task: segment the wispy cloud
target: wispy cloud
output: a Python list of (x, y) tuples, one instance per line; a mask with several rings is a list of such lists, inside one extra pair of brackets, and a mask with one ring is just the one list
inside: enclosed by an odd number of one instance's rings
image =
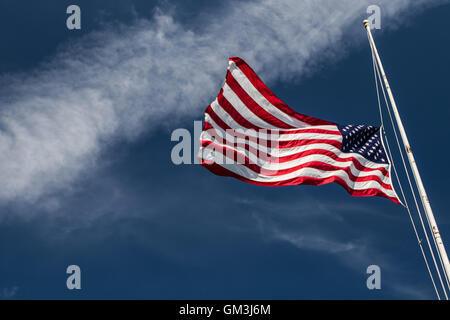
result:
[[(103, 150), (118, 140), (134, 139), (142, 132), (161, 126), (170, 126), (181, 121), (188, 115), (199, 114), (219, 88), (228, 56), (238, 55), (244, 57), (266, 80), (289, 79), (310, 73), (326, 60), (332, 61), (343, 54), (346, 46), (364, 38), (360, 23), (371, 0), (304, 0), (258, 0), (249, 2), (237, 1), (211, 16), (202, 16), (202, 22), (194, 29), (176, 22), (171, 15), (159, 12), (150, 20), (138, 20), (132, 25), (96, 32), (78, 41), (69, 44), (47, 63), (26, 74), (5, 75), (1, 76), (0, 108), (0, 201), (34, 201), (43, 195), (69, 188), (82, 174), (96, 167)], [(378, 0), (383, 12), (383, 21), (399, 20), (400, 15), (423, 8), (430, 0)]]
[(306, 249), (321, 251), (328, 253), (338, 254), (339, 253), (351, 251), (357, 248), (357, 244), (350, 242), (340, 242), (335, 240), (333, 241), (317, 234), (296, 234), (284, 233), (279, 230), (274, 230), (274, 237), (288, 242), (294, 245), (299, 248)]
[[(368, 263), (370, 258), (367, 254), (368, 239), (358, 232), (352, 231), (347, 221), (356, 211), (360, 216), (368, 213), (370, 209), (349, 203), (345, 205), (339, 205), (333, 201), (318, 202), (313, 199), (302, 198), (297, 201), (291, 201), (287, 204), (275, 203), (266, 200), (244, 200), (252, 209), (251, 213), (257, 227), (263, 236), (274, 241), (284, 241), (302, 250), (311, 250), (328, 254), (334, 255), (344, 263), (350, 265), (357, 263)], [(335, 207), (334, 213), (328, 208), (333, 206)], [(241, 199), (235, 201), (242, 203)], [(335, 232), (332, 230), (340, 230)]]
[(14, 287), (9, 287), (0, 289), (0, 298), (3, 299), (10, 299), (14, 297), (15, 297), (19, 290), (19, 287), (17, 286), (12, 286)]
[[(366, 206), (361, 206), (352, 202), (343, 202), (336, 200), (315, 201), (306, 197), (302, 197), (286, 204), (278, 198), (276, 202), (262, 199), (236, 199), (236, 201), (250, 211), (256, 226), (262, 238), (268, 241), (281, 242), (294, 246), (303, 252), (308, 251), (326, 255), (331, 260), (340, 264), (361, 275), (362, 286), (366, 286), (364, 282), (367, 277), (365, 273), (368, 266), (373, 264), (381, 266), (383, 283), (383, 290), (389, 290), (389, 295), (395, 298), (428, 299), (433, 298), (431, 285), (424, 269), (422, 281), (411, 282), (411, 277), (417, 277), (417, 274), (411, 274), (411, 265), (399, 260), (393, 252), (385, 252), (386, 248), (395, 249), (387, 245), (379, 238), (380, 234), (370, 222), (378, 220), (381, 226), (385, 223), (401, 223), (405, 221), (393, 221), (391, 217), (375, 212)], [(367, 221), (367, 228), (362, 228), (355, 220), (356, 215)], [(355, 229), (355, 223), (359, 227)]]
[(434, 298), (434, 297), (429, 295), (428, 292), (428, 288), (424, 288), (418, 285), (412, 286), (407, 285), (403, 284), (396, 284), (394, 285), (393, 286), (393, 290), (406, 299), (428, 300)]

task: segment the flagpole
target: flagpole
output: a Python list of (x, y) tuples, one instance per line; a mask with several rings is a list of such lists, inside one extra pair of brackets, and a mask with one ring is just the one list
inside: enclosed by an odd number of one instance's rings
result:
[(385, 85), (391, 104), (397, 124), (409, 161), (416, 183), (426, 215), (428, 218), (432, 231), (442, 262), (447, 281), (447, 286), (450, 279), (450, 264), (436, 221), (427, 195), (411, 148), (401, 119), (387, 78), (380, 58), (373, 38), (371, 32), (368, 20), (364, 20), (364, 26), (367, 31), (370, 43), (372, 47)]

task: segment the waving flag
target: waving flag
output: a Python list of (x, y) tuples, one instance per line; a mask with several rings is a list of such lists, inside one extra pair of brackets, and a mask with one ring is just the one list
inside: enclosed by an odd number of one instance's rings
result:
[(318, 185), (334, 182), (338, 183), (354, 196), (382, 196), (400, 204), (391, 182), (389, 161), (383, 146), (380, 128), (362, 125), (341, 125), (297, 113), (275, 96), (245, 61), (237, 57), (229, 58), (229, 64), (225, 81), (217, 97), (205, 111), (204, 129), (200, 137), (201, 146), (199, 156), (202, 165), (217, 175), (233, 177), (249, 183), (266, 186), (284, 186), (305, 184)]

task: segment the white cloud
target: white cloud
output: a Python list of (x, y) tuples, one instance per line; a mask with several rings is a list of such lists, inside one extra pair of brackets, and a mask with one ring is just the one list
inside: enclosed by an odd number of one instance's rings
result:
[[(160, 12), (150, 21), (140, 20), (132, 26), (94, 33), (66, 47), (48, 63), (27, 74), (5, 75), (1, 78), (0, 109), (0, 201), (34, 201), (42, 196), (71, 186), (87, 170), (95, 167), (103, 150), (117, 139), (133, 139), (143, 131), (151, 130), (161, 125), (171, 125), (187, 116), (200, 115), (219, 88), (225, 70), (227, 56), (239, 55), (244, 58), (267, 80), (287, 79), (300, 76), (310, 72), (327, 59), (336, 60), (347, 44), (364, 39), (361, 23), (366, 7), (374, 1), (350, 0), (284, 0), (259, 0), (248, 2), (234, 2), (213, 16), (204, 17), (195, 31), (175, 22), (171, 16)], [(422, 8), (429, 0), (381, 0), (375, 2), (381, 6), (384, 25), (409, 11)]]
[(359, 246), (351, 242), (342, 242), (335, 240), (331, 240), (326, 238), (319, 234), (296, 234), (284, 233), (278, 230), (274, 230), (274, 237), (278, 239), (286, 241), (292, 244), (301, 249), (306, 249), (318, 251), (322, 251), (328, 253), (337, 254), (354, 250)]

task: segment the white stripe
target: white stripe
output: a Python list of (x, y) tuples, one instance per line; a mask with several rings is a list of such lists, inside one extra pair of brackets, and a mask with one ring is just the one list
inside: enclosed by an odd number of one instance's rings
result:
[(279, 141), (286, 141), (297, 140), (310, 139), (312, 140), (317, 139), (334, 140), (340, 142), (342, 142), (342, 135), (333, 134), (315, 133), (306, 132), (306, 133), (287, 134), (283, 134), (279, 136)]
[(284, 128), (279, 130), (284, 131), (292, 131), (301, 130), (316, 129), (327, 130), (331, 131), (335, 131), (337, 135), (339, 133), (340, 135), (340, 132), (336, 125), (319, 125), (317, 126), (312, 126), (300, 128), (284, 129)]

